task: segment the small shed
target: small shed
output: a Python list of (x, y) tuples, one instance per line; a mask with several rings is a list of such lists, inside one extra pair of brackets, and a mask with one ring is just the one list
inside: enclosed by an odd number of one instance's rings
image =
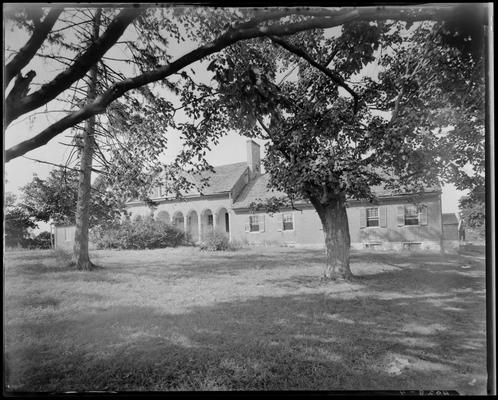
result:
[(55, 236), (54, 234), (55, 240), (55, 249), (60, 249), (68, 251), (71, 251), (73, 248), (75, 238), (75, 234), (76, 226), (74, 225), (64, 225), (55, 225)]
[(459, 222), (457, 217), (455, 213), (442, 213), (443, 235), (443, 240), (458, 241), (459, 236), (458, 235), (458, 226)]

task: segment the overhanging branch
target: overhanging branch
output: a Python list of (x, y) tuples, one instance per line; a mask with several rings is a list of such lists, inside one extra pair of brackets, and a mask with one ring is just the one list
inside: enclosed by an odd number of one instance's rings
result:
[[(22, 157), (38, 163), (41, 163), (50, 165), (67, 169), (73, 170), (78, 172), (82, 172), (82, 170), (75, 168), (70, 167), (66, 165), (59, 164), (53, 163), (46, 161), (36, 159), (25, 156)], [(106, 172), (92, 168), (92, 171), (103, 174)]]
[[(409, 21), (432, 20), (444, 20), (452, 16), (454, 7), (441, 6), (439, 7), (418, 7), (414, 8), (402, 7), (367, 7), (338, 12), (334, 16), (318, 17), (294, 23), (279, 23), (268, 26), (253, 26), (249, 23), (250, 28), (244, 29), (229, 28), (226, 32), (213, 41), (188, 53), (169, 64), (117, 83), (113, 85), (91, 103), (63, 118), (35, 136), (12, 147), (5, 152), (5, 158), (7, 162), (45, 144), (63, 131), (83, 121), (93, 115), (104, 112), (108, 105), (128, 91), (153, 82), (161, 80), (189, 65), (223, 49), (239, 41), (266, 36), (288, 36), (305, 30), (330, 28), (354, 21), (370, 21), (390, 19)], [(293, 15), (290, 10), (289, 15)]]
[(110, 24), (105, 32), (91, 45), (87, 49), (83, 54), (76, 59), (70, 67), (58, 75), (51, 81), (45, 84), (37, 91), (13, 103), (9, 102), (6, 103), (5, 121), (6, 125), (10, 124), (14, 119), (47, 103), (55, 98), (62, 92), (67, 89), (76, 81), (84, 77), (92, 65), (94, 65), (115, 43), (121, 36), (130, 23), (143, 11), (143, 9), (127, 8), (120, 12)]
[(44, 20), (40, 23), (36, 25), (30, 38), (14, 57), (5, 67), (5, 75), (4, 88), (7, 87), (8, 83), (26, 66), (40, 48), (47, 37), (63, 9), (62, 7), (52, 7), (50, 10)]
[(359, 98), (357, 94), (349, 87), (342, 77), (332, 71), (331, 70), (315, 61), (310, 55), (303, 50), (277, 37), (273, 36), (269, 36), (270, 40), (284, 48), (290, 52), (305, 60), (310, 64), (322, 72), (327, 76), (333, 80), (336, 84), (344, 88), (347, 92), (351, 94), (354, 100), (353, 113), (356, 114), (358, 107)]

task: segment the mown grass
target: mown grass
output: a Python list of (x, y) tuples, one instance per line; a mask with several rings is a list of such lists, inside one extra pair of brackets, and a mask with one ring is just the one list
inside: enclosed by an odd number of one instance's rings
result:
[(64, 258), (50, 251), (12, 252), (5, 255), (5, 274), (4, 322), (6, 382), (10, 391), (56, 391), (105, 390), (128, 391), (205, 390), (455, 389), (462, 393), (486, 393), (485, 292), (483, 254), (474, 251), (468, 255), (353, 253), (352, 269), (357, 278), (351, 283), (324, 282), (319, 280), (324, 259), (323, 251), (286, 248), (258, 248), (216, 253), (200, 252), (196, 247), (145, 251), (94, 251), (92, 260), (105, 268), (90, 272), (79, 272), (65, 268)]

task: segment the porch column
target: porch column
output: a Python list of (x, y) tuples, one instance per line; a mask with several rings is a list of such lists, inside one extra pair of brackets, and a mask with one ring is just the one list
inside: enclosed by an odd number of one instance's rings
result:
[(183, 216), (184, 222), (184, 231), (187, 235), (188, 231), (188, 216), (184, 214)]
[(201, 222), (202, 218), (201, 213), (197, 212), (196, 212), (198, 220), (198, 237), (200, 242), (202, 239), (202, 229)]
[[(213, 213), (213, 233), (217, 231), (217, 223), (218, 215)], [(219, 214), (219, 211), (218, 212)]]

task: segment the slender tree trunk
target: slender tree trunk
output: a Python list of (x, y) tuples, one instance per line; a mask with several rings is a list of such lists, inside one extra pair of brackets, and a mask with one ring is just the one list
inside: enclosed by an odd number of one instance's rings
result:
[(351, 280), (353, 275), (350, 269), (350, 239), (348, 219), (346, 211), (345, 197), (340, 197), (323, 204), (312, 201), (318, 213), (322, 223), (325, 236), (326, 253), (327, 257), (323, 275), (324, 279), (334, 280), (339, 279)]
[[(82, 147), (80, 153), (80, 165), (78, 195), (76, 211), (76, 223), (75, 240), (73, 252), (73, 258), (77, 269), (82, 270), (91, 270), (96, 266), (89, 260), (89, 251), (88, 247), (89, 241), (89, 208), (91, 197), (91, 173), (94, 148), (95, 116), (92, 116), (86, 120), (82, 140)], [(87, 93), (87, 102), (89, 103), (95, 99), (96, 95), (96, 87), (98, 76), (97, 72), (98, 68), (96, 63), (89, 69), (89, 83)], [(101, 13), (100, 7), (96, 12), (93, 27), (93, 40), (98, 39)]]

